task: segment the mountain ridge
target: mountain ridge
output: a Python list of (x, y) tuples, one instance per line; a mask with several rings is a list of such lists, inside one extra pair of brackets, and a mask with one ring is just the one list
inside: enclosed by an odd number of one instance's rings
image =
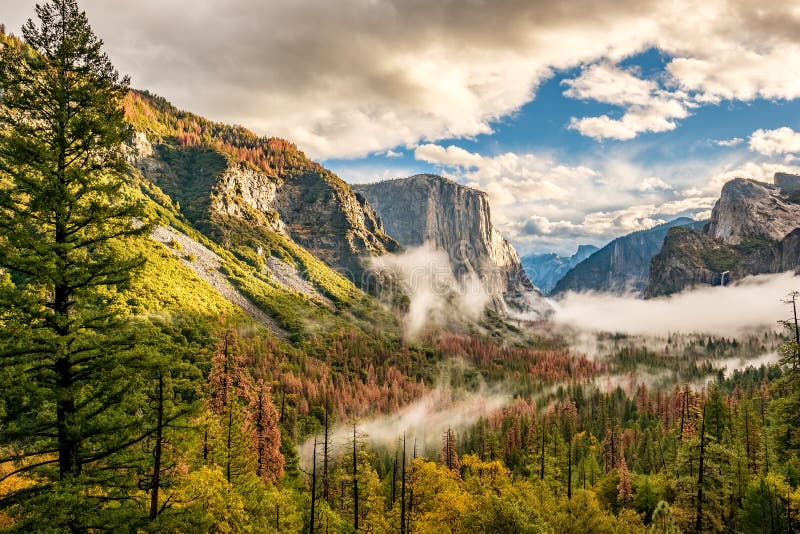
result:
[(194, 225), (222, 240), (237, 239), (232, 227), (250, 226), (251, 234), (273, 234), (289, 239), (346, 276), (358, 285), (364, 271), (363, 258), (385, 254), (397, 249), (397, 244), (389, 238), (369, 205), (361, 202), (343, 180), (319, 164), (310, 160), (293, 144), (278, 138), (259, 137), (244, 128), (217, 123), (178, 109), (162, 98), (143, 92), (131, 92), (126, 101), (126, 115), (136, 131), (129, 160), (135, 167), (179, 202), (181, 210)]

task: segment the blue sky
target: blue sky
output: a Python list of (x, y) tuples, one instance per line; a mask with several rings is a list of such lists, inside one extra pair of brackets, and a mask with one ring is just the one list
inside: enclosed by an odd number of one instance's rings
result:
[[(725, 181), (740, 176), (769, 181), (775, 171), (800, 172), (800, 3), (795, 1), (727, 0), (567, 0), (560, 1), (478, 0), (234, 0), (201, 3), (194, 0), (115, 0), (111, 10), (107, 0), (80, 0), (118, 70), (131, 76), (134, 86), (158, 93), (182, 108), (219, 121), (244, 125), (260, 134), (286, 138), (351, 182), (363, 182), (433, 171), (488, 192), (494, 224), (523, 253), (539, 251), (573, 252), (579, 243), (601, 245), (618, 236), (681, 216), (707, 217)], [(4, 0), (0, 21), (15, 32), (33, 12), (35, 0)]]
[[(800, 128), (800, 101), (758, 99), (747, 102), (725, 100), (717, 104), (709, 104), (692, 111), (692, 115), (679, 121), (676, 129), (667, 132), (647, 133), (632, 142), (612, 139), (598, 140), (584, 136), (569, 127), (571, 117), (607, 114), (618, 117), (623, 113), (619, 107), (590, 101), (583, 101), (564, 96), (563, 80), (578, 76), (579, 68), (553, 74), (539, 89), (534, 99), (519, 110), (492, 124), (493, 133), (466, 138), (451, 138), (439, 140), (437, 144), (458, 146), (466, 150), (491, 156), (507, 152), (525, 153), (530, 152), (557, 154), (564, 161), (579, 160), (585, 156), (616, 148), (628, 148), (636, 153), (636, 161), (644, 165), (658, 163), (663, 165), (682, 158), (716, 158), (727, 153), (747, 154), (746, 141), (756, 129)], [(388, 158), (385, 151), (354, 159), (326, 159), (321, 162), (352, 182), (373, 181), (390, 176), (401, 177), (410, 172), (439, 172), (442, 168), (414, 158), (414, 148), (401, 145), (390, 149), (394, 154)], [(638, 65), (647, 70), (660, 68), (664, 64), (650, 52), (632, 58), (626, 63)], [(731, 147), (719, 146), (714, 141), (736, 139), (743, 139), (742, 144)]]
[[(558, 162), (570, 166), (617, 157), (640, 168), (643, 178), (649, 169), (653, 176), (669, 175), (673, 178), (664, 182), (679, 188), (704, 187), (712, 197), (723, 181), (714, 181), (712, 170), (735, 171), (742, 167), (741, 176), (768, 179), (773, 165), (793, 168), (792, 152), (773, 154), (768, 157), (751, 148), (749, 140), (757, 130), (800, 129), (800, 102), (796, 99), (773, 99), (757, 98), (746, 101), (725, 99), (693, 107), (685, 118), (675, 120), (675, 129), (659, 132), (645, 132), (629, 140), (590, 137), (569, 126), (573, 117), (609, 116), (618, 120), (624, 113), (624, 107), (566, 95), (568, 81), (578, 78), (585, 66), (555, 72), (537, 88), (534, 98), (516, 111), (491, 123), (492, 132), (471, 137), (455, 137), (437, 140), (436, 145), (458, 147), (468, 152), (490, 158), (509, 153), (546, 155)], [(462, 183), (472, 183), (460, 167), (426, 160), (415, 155), (417, 145), (398, 146), (360, 158), (323, 160), (325, 164), (347, 180), (354, 182), (368, 182), (420, 173), (443, 174)], [(522, 253), (555, 251), (569, 255), (581, 242), (602, 245), (612, 238), (638, 228), (621, 227), (607, 233), (571, 232), (550, 234), (554, 239), (526, 239), (527, 236), (508, 232)], [(665, 68), (672, 58), (654, 48), (627, 58), (618, 64), (621, 69), (634, 72), (643, 79), (662, 80), (666, 74)], [(656, 214), (649, 225), (685, 215), (706, 217), (710, 206), (706, 203), (673, 213)], [(616, 203), (610, 198), (607, 205), (613, 209), (624, 208), (628, 199)], [(764, 164), (768, 169), (747, 173), (748, 165)], [(680, 195), (665, 195), (662, 200), (680, 198)], [(688, 176), (673, 176), (685, 172)]]

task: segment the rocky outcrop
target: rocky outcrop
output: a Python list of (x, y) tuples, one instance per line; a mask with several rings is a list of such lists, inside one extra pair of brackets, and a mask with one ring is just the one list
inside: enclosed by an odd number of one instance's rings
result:
[(669, 229), (675, 227), (697, 226), (703, 224), (688, 218), (682, 217), (647, 230), (632, 233), (614, 240), (571, 269), (555, 286), (553, 294), (569, 291), (596, 291), (618, 293), (632, 293), (640, 295), (644, 292), (647, 283), (651, 259), (659, 252)]
[(545, 295), (549, 295), (560, 280), (575, 266), (600, 249), (592, 245), (579, 245), (576, 253), (571, 256), (566, 257), (553, 253), (527, 255), (521, 258), (522, 267), (531, 280)]
[(796, 193), (800, 188), (800, 176), (779, 174), (775, 178), (775, 185), (747, 179), (735, 179), (725, 184), (720, 197), (713, 209), (709, 225), (701, 231), (693, 232), (671, 230), (663, 248), (653, 260), (645, 294), (649, 297), (666, 295), (699, 285), (723, 285), (750, 275), (781, 272), (797, 269), (800, 265), (800, 203)]
[(381, 222), (370, 205), (344, 182), (333, 174), (323, 168), (308, 168), (281, 180), (278, 186), (273, 206), (285, 223), (292, 238), (319, 258), (341, 271), (357, 282), (363, 271), (362, 258), (380, 255), (397, 250), (397, 243), (385, 233)]
[(170, 227), (164, 226), (158, 226), (153, 230), (151, 237), (165, 246), (168, 251), (180, 259), (182, 264), (193, 271), (199, 278), (205, 281), (224, 298), (240, 308), (255, 320), (268, 327), (274, 334), (283, 339), (288, 339), (288, 334), (273, 318), (269, 316), (234, 286), (223, 272), (223, 260), (214, 252), (198, 242)]
[(674, 228), (669, 231), (664, 241), (663, 248), (652, 260), (648, 282), (645, 292), (646, 297), (665, 295), (677, 292), (688, 286), (705, 285), (725, 285), (731, 280), (731, 271), (736, 269), (741, 261), (741, 256), (734, 248), (703, 233), (684, 228)]
[(526, 308), (526, 295), (539, 294), (522, 268), (516, 249), (492, 226), (487, 194), (435, 175), (424, 174), (404, 179), (391, 180), (368, 185), (354, 186), (376, 210), (385, 226), (386, 233), (406, 248), (428, 244), (447, 252), (454, 274), (462, 278), (475, 273), (497, 304), (506, 303), (518, 309)]
[(778, 172), (774, 176), (774, 185), (777, 186), (781, 193), (782, 194), (789, 197), (793, 197), (799, 193), (800, 193), (800, 175)]
[[(223, 227), (226, 221), (237, 220), (250, 226), (284, 235), (357, 283), (361, 281), (364, 268), (362, 259), (396, 250), (399, 245), (383, 231), (380, 220), (363, 197), (356, 195), (345, 182), (326, 169), (295, 154), (293, 168), (284, 168), (284, 172), (266, 173), (244, 162), (238, 162), (212, 148), (200, 146), (181, 146), (168, 142), (150, 142), (144, 132), (136, 132), (128, 148), (129, 161), (176, 202), (186, 216), (198, 229), (225, 241), (232, 231)], [(286, 143), (282, 150), (298, 150)]]

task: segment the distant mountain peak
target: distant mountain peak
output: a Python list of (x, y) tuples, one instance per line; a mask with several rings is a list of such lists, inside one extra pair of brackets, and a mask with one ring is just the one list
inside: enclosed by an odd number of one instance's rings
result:
[(599, 247), (584, 244), (578, 246), (576, 253), (569, 257), (563, 257), (555, 253), (530, 254), (522, 258), (522, 265), (528, 275), (537, 287), (541, 289), (544, 294), (549, 294), (565, 274), (574, 267), (597, 251)]
[(637, 231), (613, 240), (608, 244), (572, 268), (554, 287), (553, 293), (560, 293), (568, 291), (599, 291), (617, 293), (631, 292), (642, 295), (647, 284), (651, 260), (660, 250), (669, 229), (673, 227), (690, 227), (704, 224), (687, 217), (680, 217), (648, 229)]

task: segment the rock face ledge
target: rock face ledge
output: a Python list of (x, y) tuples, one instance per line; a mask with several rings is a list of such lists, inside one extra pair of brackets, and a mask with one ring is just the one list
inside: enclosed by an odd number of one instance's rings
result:
[(726, 183), (713, 209), (710, 222), (704, 230), (697, 232), (676, 229), (670, 230), (659, 253), (653, 259), (645, 295), (649, 297), (666, 295), (699, 285), (724, 285), (749, 275), (783, 272), (800, 268), (800, 176), (780, 173), (775, 176), (775, 185), (748, 179), (737, 178)]
[(682, 217), (650, 229), (632, 233), (616, 239), (571, 269), (555, 286), (553, 294), (569, 291), (596, 291), (616, 293), (633, 293), (640, 296), (644, 291), (647, 283), (651, 260), (661, 248), (668, 231), (674, 227), (696, 227), (703, 224), (688, 218)]
[(527, 296), (540, 295), (523, 270), (516, 250), (492, 225), (487, 194), (436, 175), (422, 174), (403, 179), (390, 180), (373, 184), (354, 186), (376, 210), (384, 224), (386, 233), (405, 247), (420, 246), (427, 243), (447, 253), (454, 273), (457, 277), (465, 277), (475, 272), (497, 305), (507, 304), (518, 309), (525, 309)]

